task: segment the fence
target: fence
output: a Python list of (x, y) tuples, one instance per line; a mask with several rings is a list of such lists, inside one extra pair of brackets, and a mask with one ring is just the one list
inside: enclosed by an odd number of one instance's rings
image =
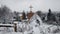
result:
[(13, 27), (15, 32), (17, 32), (17, 24), (0, 24), (0, 27)]

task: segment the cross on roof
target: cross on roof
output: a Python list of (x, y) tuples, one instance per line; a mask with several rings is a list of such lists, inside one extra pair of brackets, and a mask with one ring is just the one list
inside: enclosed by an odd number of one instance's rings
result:
[(30, 8), (33, 8), (31, 5)]
[(34, 8), (30, 5), (29, 9), (30, 7), (30, 11), (32, 11), (32, 8)]

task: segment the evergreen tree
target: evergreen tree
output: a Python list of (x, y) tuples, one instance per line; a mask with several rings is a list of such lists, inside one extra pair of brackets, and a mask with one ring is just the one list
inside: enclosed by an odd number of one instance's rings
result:
[(49, 11), (47, 15), (47, 19), (50, 20), (51, 20), (51, 9), (49, 9)]
[(21, 15), (23, 15), (23, 19), (26, 19), (26, 15), (24, 11), (23, 10), (23, 14)]
[(2, 19), (4, 24), (5, 23), (7, 22), (7, 18), (9, 21), (8, 17), (9, 19), (9, 15), (11, 10), (5, 5), (4, 4), (1, 8), (0, 6), (0, 19)]

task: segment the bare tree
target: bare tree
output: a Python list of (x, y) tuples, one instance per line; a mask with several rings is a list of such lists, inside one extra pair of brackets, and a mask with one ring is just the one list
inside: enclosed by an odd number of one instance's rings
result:
[(5, 24), (6, 20), (7, 19), (8, 19), (10, 11), (10, 10), (7, 6), (3, 5), (5, 6), (0, 7), (0, 20), (1, 18), (4, 22)]

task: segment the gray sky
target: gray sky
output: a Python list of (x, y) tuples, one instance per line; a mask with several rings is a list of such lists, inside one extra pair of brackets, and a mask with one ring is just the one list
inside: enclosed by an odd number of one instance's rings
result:
[(17, 11), (21, 11), (26, 10), (24, 11), (29, 11), (29, 6), (32, 5), (33, 7), (33, 11), (41, 10), (42, 11), (48, 11), (48, 10), (50, 7), (52, 11), (60, 11), (60, 0), (0, 0), (0, 5), (3, 4), (3, 5), (7, 5), (12, 11), (16, 10)]

